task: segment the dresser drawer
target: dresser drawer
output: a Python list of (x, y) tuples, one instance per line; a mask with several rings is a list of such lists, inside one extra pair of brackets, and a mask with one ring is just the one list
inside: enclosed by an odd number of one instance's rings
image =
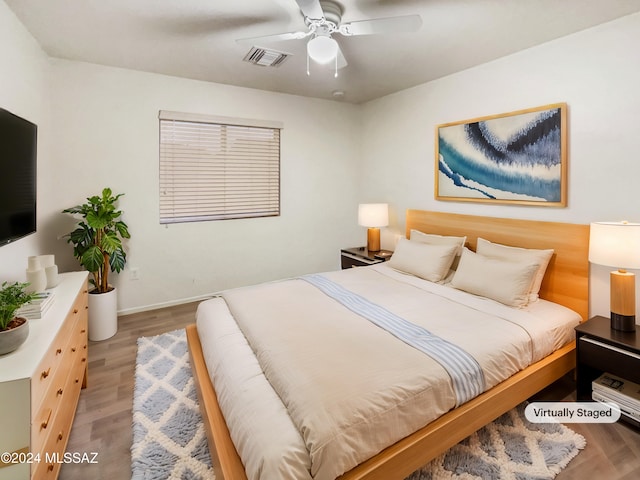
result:
[(616, 374), (634, 382), (640, 382), (640, 369), (637, 368), (640, 361), (640, 354), (635, 352), (619, 348), (588, 336), (582, 336), (579, 341), (578, 348), (578, 362), (583, 365), (586, 365), (602, 371), (613, 371), (617, 372)]
[(36, 464), (32, 476), (32, 480), (49, 479), (55, 479), (59, 473), (70, 431), (71, 425), (65, 425), (63, 417), (58, 416), (54, 422), (50, 425), (51, 431), (40, 453), (40, 462)]
[(48, 377), (49, 381), (48, 387), (43, 393), (43, 399), (35, 398), (33, 404), (40, 404), (38, 410), (34, 413), (31, 432), (32, 446), (32, 451), (39, 451), (43, 447), (52, 428), (51, 425), (59, 414), (60, 410), (72, 403), (75, 407), (80, 389), (85, 384), (85, 375), (88, 357), (86, 316), (69, 316), (67, 320), (71, 325), (67, 344), (62, 349), (62, 353), (55, 369)]
[(45, 395), (40, 404), (39, 410), (32, 416), (31, 435), (31, 448), (32, 452), (37, 452), (41, 451), (52, 428), (55, 418), (60, 407), (67, 398), (66, 385), (69, 374), (68, 369), (64, 368), (58, 368), (50, 383), (50, 387), (45, 391)]
[(70, 339), (74, 334), (77, 328), (79, 320), (84, 319), (84, 328), (86, 334), (87, 297), (86, 289), (84, 286), (82, 290), (77, 296), (64, 322), (54, 340), (50, 348), (46, 353), (31, 379), (32, 410), (32, 414), (36, 414), (40, 409), (42, 401), (47, 397), (47, 390), (50, 388), (56, 373), (59, 368), (67, 349), (70, 345)]
[(71, 322), (65, 321), (59, 333), (55, 338), (50, 349), (47, 352), (31, 379), (32, 413), (38, 411), (42, 402), (47, 395), (48, 390), (52, 387), (57, 370), (58, 371), (69, 342), (69, 337), (72, 326)]

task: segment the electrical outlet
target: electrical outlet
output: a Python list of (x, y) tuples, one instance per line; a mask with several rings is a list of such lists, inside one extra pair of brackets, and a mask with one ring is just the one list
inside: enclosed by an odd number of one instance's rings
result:
[(139, 280), (139, 269), (137, 268), (131, 268), (130, 271), (130, 279), (133, 280)]

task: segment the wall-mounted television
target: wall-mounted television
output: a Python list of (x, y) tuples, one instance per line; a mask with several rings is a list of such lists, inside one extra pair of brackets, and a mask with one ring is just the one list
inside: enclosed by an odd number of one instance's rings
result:
[(0, 246), (4, 245), (35, 232), (36, 228), (36, 179), (37, 157), (37, 125), (30, 122), (0, 107)]

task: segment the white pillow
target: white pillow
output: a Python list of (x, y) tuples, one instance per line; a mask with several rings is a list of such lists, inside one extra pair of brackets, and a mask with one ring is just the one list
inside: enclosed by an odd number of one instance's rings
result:
[(433, 282), (437, 282), (441, 281), (448, 271), (454, 259), (457, 249), (457, 245), (432, 245), (408, 240), (401, 237), (388, 264), (388, 265), (397, 270), (408, 273)]
[(468, 237), (445, 236), (434, 234), (428, 234), (417, 230), (411, 229), (410, 232), (410, 240), (412, 240), (424, 243), (438, 245), (458, 245), (459, 249), (455, 254), (460, 255), (465, 245), (466, 239)]
[(519, 307), (525, 306), (528, 302), (528, 295), (532, 280), (538, 270), (539, 264), (530, 262), (516, 262), (487, 257), (473, 252), (465, 247), (462, 254), (458, 268), (450, 284), (455, 288), (498, 301), (508, 306)]
[(478, 238), (476, 252), (482, 255), (489, 257), (519, 262), (538, 263), (539, 267), (533, 279), (529, 291), (529, 302), (535, 302), (538, 298), (538, 293), (550, 260), (554, 252), (553, 249), (540, 250), (536, 249), (528, 249), (508, 246), (491, 242), (482, 238)]
[(457, 269), (461, 254), (466, 242), (467, 237), (445, 236), (434, 234), (428, 234), (417, 230), (411, 229), (410, 232), (410, 240), (435, 245), (458, 245), (458, 249), (449, 270), (441, 282), (442, 283), (449, 283), (456, 269)]

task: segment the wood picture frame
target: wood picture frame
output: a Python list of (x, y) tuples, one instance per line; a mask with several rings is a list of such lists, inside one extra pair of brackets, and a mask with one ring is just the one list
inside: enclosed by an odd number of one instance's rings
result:
[(534, 108), (438, 125), (435, 134), (435, 196), (436, 200), (561, 207), (565, 207), (567, 202), (567, 103), (557, 103)]

